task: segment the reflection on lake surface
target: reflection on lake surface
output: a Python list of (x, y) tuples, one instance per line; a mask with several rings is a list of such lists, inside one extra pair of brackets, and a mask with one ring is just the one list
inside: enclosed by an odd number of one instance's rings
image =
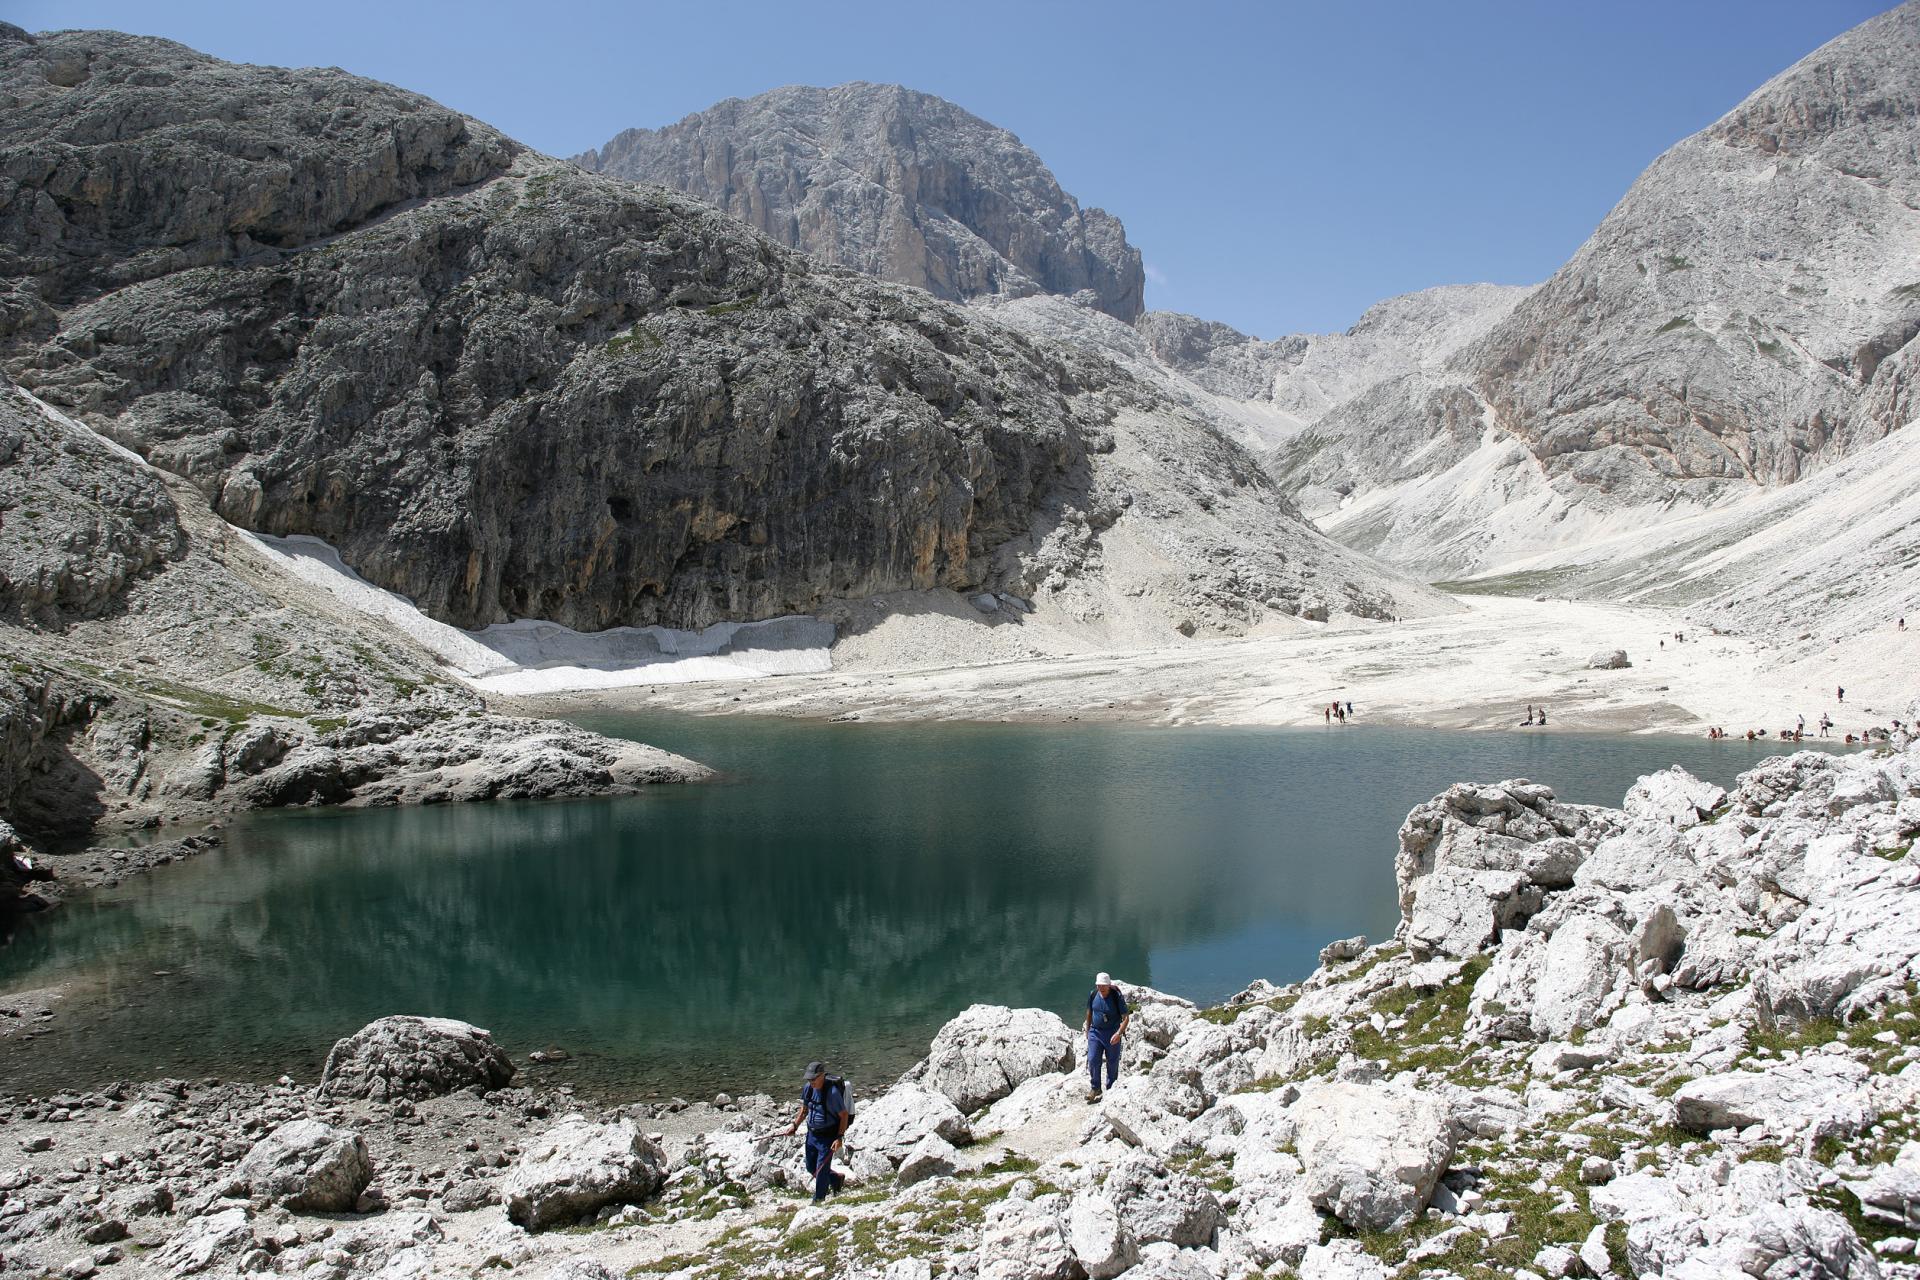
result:
[(75, 991), (52, 1030), (4, 1060), (9, 1091), (171, 1075), (313, 1079), (331, 1040), (386, 1012), (442, 1013), (490, 1026), (514, 1055), (557, 1044), (577, 1056), (556, 1074), (593, 1091), (687, 1094), (791, 1084), (798, 1064), (818, 1055), (875, 1084), (911, 1064), (943, 1021), (972, 1001), (1052, 1007), (1073, 1022), (1094, 970), (1210, 1001), (1262, 976), (1289, 981), (1309, 973), (1324, 941), (1356, 933), (1386, 937), (1397, 920), (1391, 867), (1397, 827), (1409, 808), (1456, 780), (1528, 776), (1577, 801), (1616, 803), (1636, 775), (1675, 762), (1723, 783), (1770, 751), (1738, 741), (1336, 728), (1324, 731), (950, 725), (883, 726), (655, 718), (584, 721), (589, 727), (651, 741), (728, 771), (728, 782), (608, 800), (250, 816), (232, 823), (224, 849), (108, 891), (29, 925), (0, 955), (0, 990), (72, 980)]

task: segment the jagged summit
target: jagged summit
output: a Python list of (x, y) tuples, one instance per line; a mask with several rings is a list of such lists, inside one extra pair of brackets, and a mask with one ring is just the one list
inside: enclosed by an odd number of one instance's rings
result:
[(1072, 297), (1129, 323), (1143, 311), (1143, 264), (1119, 220), (1097, 208), (1082, 208), (1018, 137), (940, 98), (899, 86), (857, 82), (828, 88), (789, 86), (743, 100), (735, 97), (660, 130), (629, 129), (575, 160), (588, 170), (672, 187), (719, 207), (777, 241), (827, 262), (920, 288), (950, 300), (1044, 292)]

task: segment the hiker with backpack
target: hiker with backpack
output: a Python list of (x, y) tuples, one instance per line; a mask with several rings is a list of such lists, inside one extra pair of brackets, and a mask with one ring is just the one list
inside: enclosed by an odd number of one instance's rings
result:
[(813, 1203), (821, 1203), (828, 1194), (840, 1191), (846, 1179), (830, 1167), (834, 1152), (839, 1149), (851, 1116), (848, 1088), (845, 1079), (827, 1073), (823, 1063), (815, 1061), (809, 1064), (799, 1110), (786, 1132), (791, 1137), (802, 1121), (806, 1121), (805, 1168), (814, 1179)]
[(1101, 1063), (1105, 1063), (1105, 1089), (1113, 1086), (1118, 1074), (1122, 1037), (1130, 1021), (1131, 1013), (1124, 994), (1105, 971), (1096, 976), (1094, 989), (1089, 994), (1084, 1027), (1087, 1033), (1087, 1056), (1091, 1087), (1088, 1100), (1095, 1103), (1102, 1098)]

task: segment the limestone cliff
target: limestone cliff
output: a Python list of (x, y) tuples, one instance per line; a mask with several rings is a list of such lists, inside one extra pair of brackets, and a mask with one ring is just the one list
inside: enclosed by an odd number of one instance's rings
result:
[(945, 299), (1044, 292), (1070, 296), (1129, 323), (1143, 311), (1143, 263), (1117, 218), (1097, 208), (1082, 208), (1020, 139), (940, 98), (893, 85), (854, 83), (827, 88), (788, 86), (748, 99), (731, 99), (660, 130), (629, 129), (575, 161), (596, 172), (672, 187), (719, 207), (780, 243), (804, 250), (819, 260), (927, 290)]
[[(823, 267), (697, 202), (539, 156), (426, 100), (331, 71), (233, 67), (167, 42), (92, 31), (0, 43), (1, 136), (11, 177), (0, 219), (12, 251), (0, 264), (13, 303), (0, 354), (14, 379), (195, 485), (222, 518), (255, 531), (323, 537), (361, 574), (457, 626), (539, 617), (589, 631), (618, 624), (687, 626), (816, 611), (833, 601), (929, 587), (1030, 594), (1102, 571), (1098, 548), (1116, 523), (1154, 533), (1168, 625), (1241, 629), (1268, 610), (1410, 614), (1445, 607), (1430, 592), (1336, 549), (1301, 523), (1247, 453), (1167, 396), (1099, 354), (1029, 337), (922, 292)], [(1146, 451), (1154, 467), (1116, 465)]]

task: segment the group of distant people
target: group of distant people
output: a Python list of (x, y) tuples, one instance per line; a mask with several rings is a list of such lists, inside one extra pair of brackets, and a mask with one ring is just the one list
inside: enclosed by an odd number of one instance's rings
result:
[(1520, 727), (1544, 726), (1548, 724), (1547, 709), (1542, 705), (1537, 708), (1529, 703), (1526, 709), (1526, 718), (1519, 723)]
[[(1863, 728), (1858, 734), (1846, 733), (1842, 740), (1844, 744), (1855, 745), (1909, 738), (1915, 734), (1916, 727), (1894, 719), (1888, 727), (1874, 726)], [(1793, 727), (1780, 729), (1770, 734), (1767, 729), (1747, 729), (1743, 736), (1750, 742), (1772, 737), (1782, 742), (1799, 742), (1804, 740), (1807, 725), (1804, 716), (1798, 716)], [(1824, 711), (1815, 725), (1819, 739), (1829, 739), (1837, 723)], [(1709, 727), (1708, 736), (1711, 740), (1733, 737), (1722, 726)], [(1835, 686), (1836, 703), (1844, 703), (1845, 686)], [(1899, 629), (1904, 630), (1904, 617), (1899, 622)]]
[(1353, 704), (1349, 700), (1343, 703), (1336, 699), (1323, 708), (1324, 718), (1329, 724), (1337, 720), (1343, 723), (1354, 714)]

